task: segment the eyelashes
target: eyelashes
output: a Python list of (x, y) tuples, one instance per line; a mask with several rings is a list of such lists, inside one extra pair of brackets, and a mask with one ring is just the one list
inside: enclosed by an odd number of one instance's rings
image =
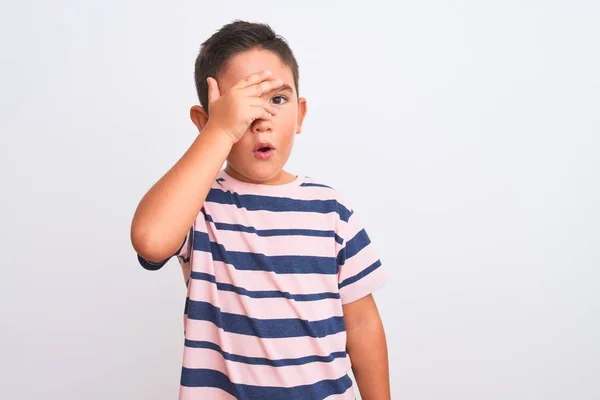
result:
[[(278, 96), (274, 96), (271, 100), (272, 103), (276, 105), (281, 105), (285, 104), (288, 100), (287, 97), (286, 97), (282, 95), (276, 95)], [(277, 101), (274, 100), (279, 100)]]

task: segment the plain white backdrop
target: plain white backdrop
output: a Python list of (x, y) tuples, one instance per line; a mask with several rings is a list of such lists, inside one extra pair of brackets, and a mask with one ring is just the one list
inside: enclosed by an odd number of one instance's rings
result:
[(200, 43), (221, 26), (237, 18), (268, 23), (288, 40), (300, 64), (300, 94), (308, 99), (308, 116), (288, 167), (291, 172), (307, 175), (336, 187), (354, 204), (394, 281), (376, 294), (388, 337), (393, 399), (417, 400), (600, 399), (600, 134), (600, 5), (592, 1), (420, 1), (393, 3), (302, 2), (96, 1), (0, 2), (0, 157), (2, 180), (1, 212), (0, 397), (4, 399), (176, 399), (183, 346), (182, 326), (185, 286), (175, 258), (157, 273), (139, 267), (129, 237), (131, 217), (144, 192), (186, 151), (197, 133), (187, 114), (196, 100), (192, 68)]

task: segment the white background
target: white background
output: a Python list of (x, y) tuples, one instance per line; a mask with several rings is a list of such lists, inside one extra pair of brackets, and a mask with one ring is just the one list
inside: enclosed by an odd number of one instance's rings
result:
[(182, 351), (182, 315), (186, 290), (175, 258), (157, 273), (141, 269), (129, 240), (130, 219), (142, 195), (183, 154), (197, 133), (187, 114), (196, 101), (192, 67), (201, 42), (222, 25), (238, 18), (268, 23), (289, 41), (300, 63), (300, 93), (308, 99), (309, 113), (288, 168), (336, 187), (353, 202), (394, 281), (376, 294), (388, 336), (393, 399), (421, 400), (568, 399), (600, 399), (600, 49), (600, 5), (592, 1), (418, 1), (393, 4), (332, 2), (2, 1), (0, 8), (0, 158), (2, 178), (1, 212), (0, 399), (173, 399), (177, 397)]

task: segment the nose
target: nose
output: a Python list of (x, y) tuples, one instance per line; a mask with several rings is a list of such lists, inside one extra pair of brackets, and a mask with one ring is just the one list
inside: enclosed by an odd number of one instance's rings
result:
[(251, 125), (251, 129), (253, 133), (257, 133), (270, 132), (272, 129), (272, 122), (271, 120), (261, 119), (255, 119)]

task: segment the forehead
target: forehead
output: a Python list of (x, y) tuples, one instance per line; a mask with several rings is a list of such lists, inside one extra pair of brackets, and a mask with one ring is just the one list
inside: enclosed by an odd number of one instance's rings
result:
[(270, 50), (258, 49), (253, 49), (236, 55), (229, 60), (219, 75), (218, 80), (221, 91), (226, 91), (240, 80), (251, 74), (267, 70), (272, 72), (274, 77), (280, 78), (286, 83), (295, 89), (293, 74), (290, 68), (282, 62), (279, 56)]

